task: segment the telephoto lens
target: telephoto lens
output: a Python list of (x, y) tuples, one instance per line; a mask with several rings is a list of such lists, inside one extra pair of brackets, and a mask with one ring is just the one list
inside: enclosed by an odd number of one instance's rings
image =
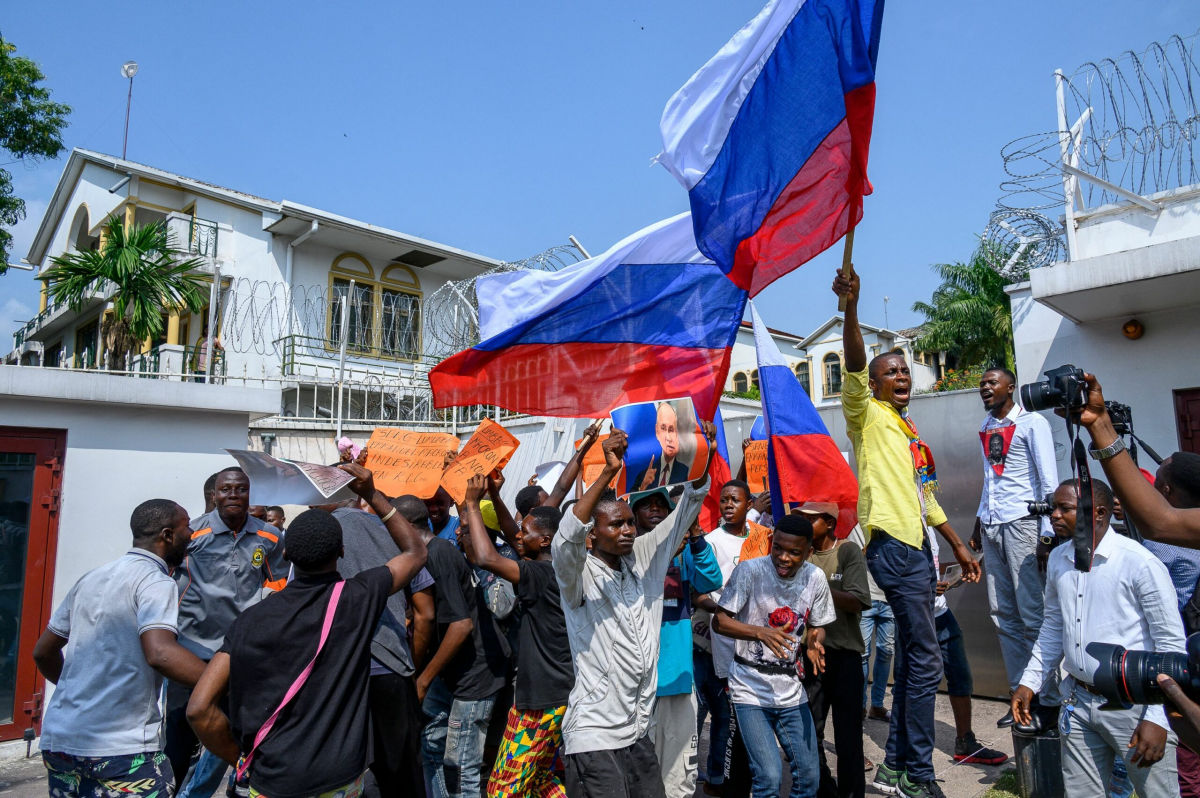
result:
[(1187, 653), (1128, 650), (1119, 645), (1097, 642), (1089, 643), (1085, 650), (1100, 663), (1092, 680), (1095, 690), (1109, 700), (1100, 709), (1126, 709), (1134, 705), (1163, 704), (1166, 699), (1156, 680), (1159, 674), (1165, 674), (1177, 682), (1186, 695), (1194, 700), (1200, 700), (1200, 632), (1188, 637), (1186, 644)]

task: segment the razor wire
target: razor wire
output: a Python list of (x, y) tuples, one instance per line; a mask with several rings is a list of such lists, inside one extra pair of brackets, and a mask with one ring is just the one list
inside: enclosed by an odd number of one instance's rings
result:
[[(1071, 165), (1101, 180), (1143, 196), (1187, 187), (1200, 182), (1196, 159), (1200, 122), (1196, 93), (1200, 80), (1196, 49), (1199, 34), (1184, 37), (1175, 35), (1140, 52), (1128, 51), (1117, 57), (1087, 63), (1061, 78), (1067, 130), (1030, 134), (1008, 143), (1001, 150), (1005, 174), (1000, 197), (983, 236), (995, 245), (993, 267), (1010, 279), (1023, 279), (1029, 269), (1053, 264), (1065, 258), (1065, 231), (1058, 217), (1064, 205), (1064, 150)], [(1124, 201), (1117, 193), (1087, 179), (1072, 180), (1078, 212)]]

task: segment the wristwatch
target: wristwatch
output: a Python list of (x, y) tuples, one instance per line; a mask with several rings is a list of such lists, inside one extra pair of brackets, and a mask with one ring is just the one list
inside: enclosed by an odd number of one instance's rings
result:
[(1048, 547), (1053, 547), (1055, 543), (1055, 536), (1051, 535), (1046, 535), (1042, 534), (1044, 535), (1039, 535), (1039, 539), (1041, 544)]
[(1089, 452), (1092, 458), (1098, 461), (1103, 461), (1111, 458), (1122, 451), (1126, 450), (1126, 445), (1119, 436), (1113, 443), (1101, 449), (1095, 448), (1094, 444), (1089, 445)]

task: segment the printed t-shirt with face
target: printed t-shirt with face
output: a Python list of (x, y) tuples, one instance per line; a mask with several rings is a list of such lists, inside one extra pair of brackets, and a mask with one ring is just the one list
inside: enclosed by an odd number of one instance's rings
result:
[(516, 586), (517, 599), (522, 610), (517, 651), (517, 670), (514, 706), (520, 710), (538, 710), (565, 706), (574, 682), (574, 673), (564, 613), (561, 604), (559, 588), (552, 564), (548, 561), (522, 560), (518, 563), (520, 578)]
[(440, 674), (455, 699), (476, 700), (492, 696), (501, 689), (507, 680), (510, 650), (507, 642), (501, 634), (494, 617), (486, 608), (479, 606), (475, 581), (471, 568), (454, 544), (434, 536), (428, 543), (428, 556), (426, 567), (434, 579), (435, 618), (439, 645), (451, 623), (469, 617), (474, 623), (470, 636)]
[[(824, 572), (810, 563), (805, 562), (791, 579), (779, 577), (770, 556), (738, 564), (723, 590), (718, 605), (734, 615), (737, 620), (750, 625), (779, 628), (798, 638), (806, 628), (825, 626), (837, 618)], [(735, 640), (736, 657), (730, 669), (729, 682), (730, 697), (734, 703), (774, 708), (796, 706), (807, 701), (798, 673), (798, 656), (803, 655), (804, 647), (798, 644), (787, 658), (780, 659), (763, 642)], [(747, 662), (762, 666), (758, 669)]]
[[(747, 521), (745, 528), (748, 534), (739, 536), (728, 532), (721, 526), (706, 535), (706, 539), (712, 547), (722, 574), (722, 580), (727, 585), (735, 567), (744, 559), (764, 556), (769, 553), (769, 546), (764, 548), (760, 542), (769, 539), (769, 530)], [(734, 646), (731, 638), (714, 634), (710, 636), (714, 669), (718, 677), (727, 679), (734, 654)], [(710, 614), (697, 610), (698, 618), (694, 615), (693, 626), (694, 631), (700, 623), (706, 629), (711, 622)], [(723, 591), (715, 591), (710, 595), (719, 603)]]

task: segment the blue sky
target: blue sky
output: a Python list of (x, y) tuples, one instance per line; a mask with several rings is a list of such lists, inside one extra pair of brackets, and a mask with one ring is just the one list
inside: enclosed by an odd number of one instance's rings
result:
[[(594, 254), (644, 225), (686, 209), (686, 194), (664, 169), (648, 165), (660, 146), (658, 120), (666, 99), (762, 5), (754, 0), (650, 0), (483, 2), (222, 2), (136, 4), (117, 11), (82, 2), (23, 4), (8, 9), (0, 33), (41, 65), (56, 99), (74, 107), (66, 144), (120, 154), (127, 82), (118, 75), (121, 62), (137, 59), (128, 157), (178, 173), (275, 199), (286, 198), (499, 258), (520, 259), (575, 235)], [(875, 187), (856, 237), (855, 264), (863, 279), (863, 320), (882, 324), (885, 294), (892, 328), (918, 323), (909, 306), (937, 285), (929, 265), (968, 257), (1000, 192), (1002, 146), (1015, 138), (1056, 128), (1052, 73), (1200, 28), (1200, 7), (1192, 0), (1146, 2), (1014, 0), (1002, 4), (938, 0), (892, 0), (885, 12), (877, 75), (878, 97), (869, 173)], [(756, 301), (768, 325), (807, 334), (837, 310), (829, 285), (840, 258), (840, 245), (768, 288)], [(28, 201), (30, 218), (15, 230), (15, 261), (24, 255), (63, 166), (61, 161), (13, 169), (17, 193)], [(36, 312), (37, 286), (27, 273), (12, 271), (0, 280), (0, 336)]]

